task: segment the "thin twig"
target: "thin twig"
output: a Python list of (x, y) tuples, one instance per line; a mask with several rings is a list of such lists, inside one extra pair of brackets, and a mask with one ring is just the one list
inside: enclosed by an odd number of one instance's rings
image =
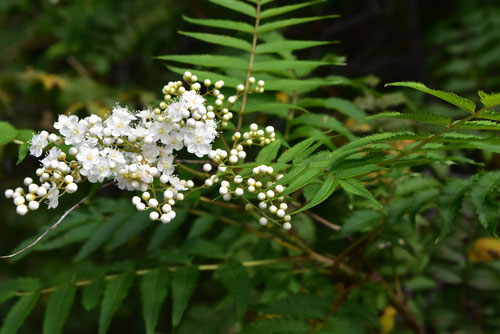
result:
[(51, 226), (41, 235), (33, 242), (27, 246), (16, 252), (12, 254), (3, 256), (0, 256), (0, 258), (11, 258), (20, 254), (36, 245), (39, 242), (51, 231), (55, 229), (66, 217), (66, 216), (74, 210), (78, 208), (87, 198), (88, 197), (84, 197), (78, 202), (69, 209), (62, 215), (58, 221)]
[(241, 106), (239, 112), (238, 117), (238, 121), (236, 130), (238, 133), (241, 129), (243, 121), (243, 114), (246, 104), (248, 93), (250, 86), (249, 80), (251, 76), (256, 50), (258, 32), (260, 20), (261, 2), (260, 0), (257, 0), (256, 19), (254, 28), (252, 46), (247, 73)]
[[(302, 212), (304, 213), (312, 218), (318, 222), (335, 231), (339, 231), (341, 228), (341, 226), (337, 225), (322, 217), (308, 210), (306, 210)], [(295, 201), (290, 202), (296, 207), (299, 208), (304, 205), (300, 203)]]

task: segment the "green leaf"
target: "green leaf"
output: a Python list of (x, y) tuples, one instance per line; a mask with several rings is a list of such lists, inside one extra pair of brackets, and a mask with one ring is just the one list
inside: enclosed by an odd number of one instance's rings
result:
[(216, 258), (220, 259), (225, 258), (224, 250), (220, 244), (215, 242), (202, 239), (190, 239), (183, 244), (182, 250), (187, 254), (191, 254), (207, 258)]
[(250, 296), (250, 278), (247, 269), (240, 263), (235, 261), (231, 261), (220, 266), (218, 272), (221, 282), (231, 294), (236, 305), (237, 314), (239, 319), (243, 318), (247, 310)]
[(158, 269), (154, 269), (142, 277), (140, 286), (141, 288), (142, 303), (143, 315), (147, 334), (153, 334), (156, 328), (161, 308), (167, 296), (169, 279), (169, 272), (165, 269), (160, 268)]
[(156, 228), (152, 238), (148, 246), (148, 251), (151, 252), (160, 249), (163, 243), (178, 229), (188, 216), (188, 213), (186, 209), (181, 209), (176, 211), (176, 216), (170, 223), (166, 224), (161, 224)]
[(353, 118), (357, 120), (362, 120), (366, 118), (367, 114), (362, 109), (352, 102), (348, 100), (343, 99), (334, 97), (328, 98), (307, 98), (300, 101), (300, 105), (304, 107), (323, 107), (327, 109), (331, 109), (336, 110), (345, 115)]
[(248, 62), (244, 59), (231, 56), (218, 55), (202, 54), (197, 55), (170, 55), (160, 56), (156, 59), (162, 60), (166, 60), (208, 67), (213, 67), (227, 69), (233, 69), (246, 70), (248, 67)]
[(211, 2), (232, 10), (235, 11), (242, 13), (251, 17), (255, 17), (256, 15), (256, 9), (252, 6), (242, 1), (234, 0), (208, 0)]
[(118, 228), (119, 225), (122, 224), (128, 215), (128, 213), (118, 213), (113, 216), (98, 229), (95, 233), (80, 249), (74, 260), (76, 262), (80, 261), (82, 260), (95, 251), (105, 243)]
[(4, 145), (10, 142), (17, 137), (18, 133), (18, 130), (17, 130), (11, 125), (7, 122), (3, 121), (0, 121), (0, 146)]
[(137, 212), (126, 222), (125, 222), (121, 228), (117, 230), (110, 242), (109, 246), (109, 250), (113, 250), (123, 245), (133, 237), (137, 235), (152, 224), (147, 214), (143, 212)]
[(478, 94), (482, 103), (486, 106), (484, 107), (493, 107), (499, 105), (500, 105), (500, 93), (488, 94), (483, 91), (479, 90), (481, 91), (478, 91)]
[(29, 292), (34, 291), (39, 289), (41, 285), (39, 280), (34, 278), (19, 278), (0, 282), (0, 303), (3, 303), (8, 300), (16, 296), (18, 292)]
[(128, 294), (129, 290), (133, 283), (135, 277), (134, 273), (129, 272), (127, 273), (121, 274), (108, 280), (104, 293), (103, 299), (101, 305), (101, 309), (99, 321), (99, 334), (103, 334), (107, 332), (108, 328), (114, 315)]
[(355, 233), (360, 232), (364, 232), (372, 229), (374, 224), (381, 218), (381, 214), (379, 212), (372, 210), (357, 210), (352, 214), (342, 226), (341, 230), (336, 234), (332, 236), (332, 239), (341, 239), (350, 236)]
[(324, 61), (317, 61), (295, 60), (266, 60), (264, 61), (258, 61), (254, 63), (252, 70), (255, 72), (270, 72), (290, 70), (307, 70), (311, 71), (321, 66), (325, 66), (340, 65), (336, 62)]
[(253, 35), (254, 27), (247, 23), (236, 21), (227, 20), (209, 19), (196, 19), (183, 16), (183, 19), (187, 22), (204, 26), (226, 29), (244, 32), (249, 33)]
[(303, 111), (308, 112), (307, 110), (301, 107), (295, 105), (276, 102), (272, 102), (268, 103), (265, 103), (252, 105), (248, 105), (245, 110), (245, 114), (251, 113), (258, 112), (266, 113), (278, 116), (283, 118), (287, 117), (290, 109), (295, 109)]
[(322, 171), (321, 169), (317, 168), (312, 168), (306, 170), (292, 182), (285, 189), (281, 194), (280, 192), (280, 196), (285, 196), (296, 191), (300, 189), (318, 177), (318, 176)]
[(48, 299), (43, 325), (43, 334), (55, 334), (62, 333), (63, 327), (69, 315), (72, 304), (73, 304), (76, 292), (76, 285), (69, 284), (57, 288), (54, 292), (51, 293)]
[(474, 112), (476, 107), (474, 103), (469, 100), (450, 92), (435, 90), (429, 88), (423, 84), (418, 82), (395, 82), (384, 85), (387, 86), (395, 86), (412, 88), (434, 96), (439, 98), (462, 109), (472, 113)]
[(470, 197), (472, 203), (475, 208), (478, 215), (480, 223), (493, 235), (496, 235), (496, 230), (499, 220), (499, 203), (495, 201), (494, 196), (490, 196), (489, 192), (493, 190), (500, 185), (500, 171), (491, 171), (493, 172), (488, 172), (481, 176), (479, 180), (472, 186)]
[(256, 162), (261, 163), (269, 163), (275, 159), (281, 146), (281, 142), (279, 139), (261, 149), (256, 158)]
[(341, 186), (346, 192), (366, 198), (379, 207), (383, 207), (368, 190), (358, 181), (354, 179), (345, 179), (343, 180), (339, 180), (339, 182)]
[(24, 160), (28, 153), (31, 145), (29, 142), (25, 142), (19, 146), (19, 150), (17, 163), (15, 164), (19, 164)]
[(304, 114), (297, 117), (293, 119), (292, 124), (305, 124), (315, 126), (320, 128), (333, 130), (341, 134), (343, 134), (347, 137), (352, 140), (352, 139), (356, 138), (341, 122), (332, 117), (328, 115), (322, 114), (324, 115), (311, 113), (309, 114)]
[(498, 112), (491, 110), (487, 110), (481, 113), (476, 116), (477, 118), (481, 118), (486, 119), (500, 121), (500, 112)]
[(278, 162), (281, 163), (285, 163), (290, 161), (294, 159), (296, 156), (298, 154), (305, 150), (314, 143), (317, 139), (316, 137), (311, 137), (309, 138), (304, 140), (298, 143), (292, 147), (288, 150), (287, 150), (278, 158)]
[(466, 191), (470, 188), (470, 184), (469, 180), (453, 179), (442, 188), (442, 192), (438, 199), (438, 206), (441, 219), (441, 232), (439, 238), (440, 240), (450, 233), (457, 219), (460, 210), (462, 206), (463, 199)]
[(307, 333), (310, 331), (310, 326), (307, 319), (300, 319), (284, 317), (274, 319), (259, 319), (253, 322), (243, 330), (242, 334), (263, 334), (294, 333), (298, 334)]
[(191, 229), (188, 235), (187, 239), (195, 238), (199, 237), (203, 235), (210, 230), (214, 223), (215, 223), (216, 219), (214, 216), (210, 215), (205, 215), (199, 217), (195, 220)]
[(330, 306), (327, 300), (316, 295), (299, 293), (300, 294), (294, 294), (278, 300), (269, 302), (259, 307), (259, 311), (269, 314), (276, 314), (284, 316), (297, 317), (317, 318), (318, 319), (325, 318), (329, 311)]
[(23, 324), (35, 306), (37, 302), (39, 297), (39, 292), (22, 296), (21, 296), (15, 304), (9, 311), (6, 316), (3, 322), (0, 334), (14, 334), (18, 332), (18, 330)]
[(248, 42), (244, 40), (237, 38), (229, 36), (217, 34), (189, 32), (179, 31), (180, 34), (194, 38), (205, 42), (234, 48), (243, 50), (249, 52), (251, 51), (252, 45)]
[(192, 294), (197, 283), (199, 272), (197, 267), (193, 266), (187, 267), (182, 267), (177, 270), (173, 273), (172, 285), (171, 286), (172, 291), (173, 305), (172, 320), (174, 329), (179, 325), (190, 298)]
[(263, 10), (260, 15), (261, 19), (264, 19), (283, 14), (309, 6), (322, 2), (326, 1), (324, 0), (315, 0), (317, 1), (313, 1), (305, 2), (297, 4), (289, 5), (278, 7), (271, 8), (266, 10)]
[(82, 304), (85, 309), (89, 311), (97, 306), (101, 300), (102, 295), (106, 286), (106, 281), (103, 279), (97, 279), (84, 288), (82, 295)]
[(456, 127), (456, 128), (461, 129), (467, 129), (484, 130), (488, 130), (499, 131), (500, 129), (500, 123), (498, 122), (487, 120), (476, 120), (472, 121), (467, 121), (463, 123)]
[(342, 84), (345, 82), (344, 79), (338, 78), (329, 79), (319, 78), (310, 78), (308, 79), (270, 79), (266, 80), (265, 90), (270, 91), (307, 91), (315, 89), (319, 87), (326, 86)]
[(432, 124), (441, 125), (446, 126), (452, 122), (452, 118), (450, 117), (435, 114), (427, 112), (408, 113), (392, 112), (381, 112), (381, 113), (374, 115), (368, 117), (367, 120), (384, 119), (397, 119), (414, 120)]
[(321, 203), (329, 197), (335, 190), (338, 184), (334, 176), (330, 175), (326, 175), (326, 180), (322, 183), (321, 187), (312, 199), (305, 205), (299, 209), (293, 212), (292, 214), (296, 214), (300, 212), (304, 211)]
[(309, 17), (299, 18), (295, 18), (280, 20), (264, 24), (259, 27), (259, 33), (262, 33), (275, 30), (286, 27), (306, 23), (316, 21), (333, 18), (338, 18), (340, 15), (327, 15), (323, 16)]
[(316, 41), (294, 40), (286, 40), (282, 41), (278, 41), (262, 43), (257, 45), (255, 50), (257, 54), (278, 53), (297, 50), (309, 48), (336, 43), (337, 42), (321, 41)]

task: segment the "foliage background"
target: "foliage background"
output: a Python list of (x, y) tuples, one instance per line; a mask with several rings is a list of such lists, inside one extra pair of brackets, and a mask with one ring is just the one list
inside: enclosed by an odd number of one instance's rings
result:
[[(2, 0), (0, 4), (0, 118), (20, 128), (49, 129), (57, 114), (70, 112), (103, 114), (117, 101), (138, 107), (154, 103), (163, 84), (178, 77), (153, 56), (171, 54), (216, 53), (219, 49), (178, 34), (177, 30), (192, 31), (192, 25), (182, 20), (182, 15), (199, 18), (220, 16), (221, 9), (205, 1), (120, 1), (114, 0), (58, 1)], [(320, 21), (286, 29), (286, 35), (305, 40), (340, 40), (338, 44), (301, 51), (302, 59), (319, 59), (329, 55), (346, 55), (347, 67), (323, 67), (321, 74), (358, 78), (382, 94), (363, 93), (363, 97), (347, 88), (331, 88), (321, 93), (353, 99), (364, 110), (380, 110), (384, 105), (403, 104), (417, 109), (425, 105), (430, 110), (442, 110), (442, 106), (422, 95), (409, 92), (402, 95), (383, 87), (386, 82), (408, 80), (423, 81), (431, 87), (452, 90), (470, 98), (479, 88), (488, 92), (500, 92), (500, 9), (495, 1), (401, 1), (326, 1), (301, 11), (301, 17), (339, 13), (340, 19)], [(467, 333), (479, 333), (481, 329), (499, 330), (494, 319), (499, 319), (498, 307), (487, 295), (493, 291), (497, 297), (500, 286), (500, 270), (496, 261), (479, 271), (470, 291), (460, 286), (467, 284), (454, 269), (456, 262), (466, 261), (468, 248), (475, 237), (470, 233), (470, 243), (462, 241), (476, 225), (463, 220), (450, 238), (422, 260), (432, 262), (435, 271), (419, 280), (413, 277), (413, 291), (425, 292), (411, 300), (417, 315), (431, 332), (442, 333), (457, 329)], [(53, 252), (33, 252), (18, 261), (0, 263), (0, 281), (21, 276), (39, 276), (54, 284), (69, 280), (63, 273), (82, 269), (82, 264), (72, 261), (80, 246), (72, 244)], [(189, 315), (194, 321), (187, 321), (179, 331), (188, 333), (197, 321), (207, 333), (217, 333), (227, 326), (225, 321), (232, 304), (226, 300), (219, 301), (223, 285), (211, 281), (212, 273), (203, 273)], [(0, 202), (2, 217), (0, 240), (2, 253), (6, 253), (25, 239), (34, 235), (76, 200), (72, 197), (61, 204), (58, 211), (39, 210), (28, 217), (18, 218), (9, 200)], [(117, 261), (116, 267), (126, 267), (129, 259), (142, 259), (139, 249), (146, 248), (155, 229), (146, 225), (143, 233), (106, 249), (87, 266)], [(36, 163), (32, 158), (17, 166), (17, 146), (12, 144), (1, 148), (0, 189), (13, 187), (34, 170)], [(143, 327), (137, 293), (130, 295), (110, 328), (110, 332), (141, 332)], [(94, 333), (98, 317), (97, 309), (87, 313), (77, 302), (66, 326), (67, 333)], [(378, 287), (367, 285), (352, 300), (362, 299), (373, 309), (365, 313), (376, 318), (383, 314), (386, 302)], [(288, 267), (284, 265), (282, 277), (274, 276), (275, 282), (256, 282), (269, 294), (268, 299), (280, 297), (280, 286), (295, 292), (302, 290), (287, 278)], [(477, 167), (472, 164), (466, 166), (436, 167), (430, 172), (442, 181), (451, 175), (465, 177), (475, 174)], [(38, 333), (43, 316), (43, 308), (37, 307), (23, 328), (23, 333)], [(100, 207), (95, 208), (97, 217), (115, 215), (120, 202), (103, 200)], [(485, 170), (497, 170), (500, 164), (498, 155), (479, 157), (476, 151), (472, 157), (483, 160)], [(326, 216), (347, 218), (345, 197), (332, 200), (336, 211)], [(383, 272), (391, 272), (387, 259), (381, 256), (373, 265)], [(117, 194), (112, 188), (99, 192), (99, 197), (117, 198)], [(231, 247), (227, 236), (213, 235), (225, 247)], [(469, 293), (454, 310), (456, 293)], [(331, 286), (337, 281), (309, 282), (311, 286)], [(160, 321), (160, 328), (167, 333), (170, 322), (167, 317)], [(181, 237), (171, 241), (182, 252)], [(181, 226), (180, 235), (189, 233), (189, 226)], [(321, 236), (309, 231), (312, 243)], [(4, 314), (11, 305), (2, 304), (0, 313)], [(228, 10), (224, 17), (240, 17)], [(259, 248), (262, 256), (273, 249)], [(397, 267), (404, 273), (408, 269)], [(406, 261), (404, 255), (398, 261)]]

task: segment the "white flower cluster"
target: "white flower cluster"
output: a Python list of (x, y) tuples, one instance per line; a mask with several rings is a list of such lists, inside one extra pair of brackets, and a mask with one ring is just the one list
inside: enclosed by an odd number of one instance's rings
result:
[[(223, 200), (240, 199), (248, 211), (260, 211), (259, 222), (265, 226), (270, 220), (289, 230), (291, 217), (287, 212), (288, 207), (283, 196), (284, 186), (276, 182), (283, 176), (264, 164), (253, 168), (251, 175), (238, 174), (244, 169), (237, 167), (247, 156), (246, 148), (254, 146), (265, 146), (275, 141), (274, 128), (270, 125), (261, 130), (257, 124), (251, 124), (249, 130), (243, 133), (235, 132), (232, 136), (232, 148), (223, 140), (226, 149), (212, 149), (212, 144), (218, 135), (217, 127), (226, 128), (233, 115), (229, 110), (246, 89), (242, 84), (236, 88), (236, 94), (226, 99), (220, 91), (224, 83), (218, 80), (213, 86), (209, 79), (203, 82), (205, 94), (199, 94), (202, 87), (196, 76), (187, 71), (182, 78), (190, 85), (187, 90), (181, 81), (170, 82), (163, 88), (164, 100), (157, 108), (133, 112), (117, 104), (106, 118), (93, 115), (81, 119), (74, 115), (69, 116), (61, 115), (54, 126), (58, 133), (41, 132), (32, 137), (30, 153), (38, 158), (46, 152), (36, 173), (39, 178), (39, 185), (30, 178), (24, 180), (27, 190), (20, 187), (14, 190), (10, 189), (5, 192), (6, 197), (12, 198), (20, 215), (24, 215), (30, 210), (37, 210), (41, 202), (47, 200), (49, 209), (57, 207), (59, 197), (66, 193), (75, 193), (78, 189), (77, 184), (86, 179), (92, 183), (110, 180), (115, 181), (120, 189), (142, 192), (140, 196), (133, 196), (132, 203), (139, 211), (150, 210), (149, 219), (169, 223), (176, 215), (173, 206), (185, 197), (196, 184), (191, 180), (181, 180), (175, 173), (176, 159), (175, 152), (183, 149), (199, 158), (206, 156), (212, 162), (203, 164), (203, 174), (208, 176), (200, 188), (218, 186)], [(248, 93), (263, 93), (264, 82), (250, 78)], [(207, 105), (206, 95), (215, 97), (214, 105)], [(210, 176), (213, 166), (217, 167), (214, 174)], [(252, 204), (257, 199), (258, 205)]]

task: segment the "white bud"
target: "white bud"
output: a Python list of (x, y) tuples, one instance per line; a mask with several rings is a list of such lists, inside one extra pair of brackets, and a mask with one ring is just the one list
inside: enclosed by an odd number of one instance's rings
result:
[(214, 184), (213, 183), (212, 179), (208, 178), (210, 179), (206, 179), (204, 183), (206, 186), (210, 187)]
[(276, 213), (277, 216), (281, 218), (285, 216), (285, 211), (283, 209), (279, 209)]
[(263, 226), (265, 226), (268, 222), (267, 218), (263, 217), (262, 216), (259, 220), (259, 224)]
[(220, 172), (225, 172), (227, 169), (227, 167), (223, 165), (219, 165), (218, 170)]
[(249, 186), (248, 189), (248, 191), (252, 193), (256, 191), (254, 190), (256, 190), (254, 186)]
[(134, 205), (138, 205), (136, 204), (141, 203), (141, 201), (140, 197), (136, 196), (133, 196), (132, 200), (132, 204)]
[(185, 194), (179, 193), (176, 195), (176, 199), (180, 201), (184, 200), (184, 195)]
[(238, 196), (242, 196), (244, 194), (244, 190), (241, 188), (236, 188), (235, 191), (235, 195)]
[(149, 216), (150, 220), (154, 221), (159, 219), (159, 213), (155, 211), (154, 211), (150, 213)]
[(265, 85), (265, 82), (263, 80), (259, 80), (257, 83), (259, 87), (260, 86), (261, 87)]
[(224, 186), (221, 186), (219, 189), (219, 193), (222, 195), (226, 195), (228, 192), (228, 188)]
[(252, 123), (250, 126), (250, 130), (255, 131), (259, 130), (258, 129), (258, 125), (256, 123)]
[(174, 195), (172, 191), (173, 190), (168, 189), (166, 190), (165, 190), (164, 194), (164, 198), (168, 200), (168, 199), (172, 199)]
[(237, 184), (240, 184), (243, 180), (242, 176), (238, 175), (236, 175), (233, 180), (235, 180), (233, 181)]
[(256, 182), (255, 181), (253, 178), (249, 178), (247, 181), (247, 184), (253, 186), (254, 186)]
[(141, 196), (144, 201), (148, 201), (151, 197), (150, 193), (148, 192), (143, 192)]
[(236, 102), (236, 98), (234, 96), (230, 96), (228, 99), (228, 101), (230, 104), (234, 104)]
[(29, 177), (27, 177), (24, 179), (24, 183), (27, 187), (28, 186), (33, 183), (33, 179)]
[(161, 175), (159, 180), (160, 180), (161, 183), (166, 184), (169, 180), (169, 176), (164, 174), (162, 175)]
[(72, 176), (70, 175), (66, 175), (64, 178), (65, 182), (68, 183), (72, 183), (74, 180)]
[(208, 164), (204, 164), (203, 166), (203, 170), (206, 172), (210, 172), (212, 170), (212, 166), (211, 165), (207, 163)]
[(244, 91), (245, 88), (244, 85), (240, 84), (236, 87), (237, 92), (241, 92)]
[(275, 189), (277, 193), (280, 193), (284, 191), (284, 189), (283, 185), (277, 184), (279, 185), (276, 185)]
[(270, 190), (269, 189), (266, 193), (267, 197), (271, 199), (272, 197), (273, 199), (275, 195), (274, 191)]
[(288, 205), (285, 203), (281, 203), (280, 206), (281, 209), (286, 210), (288, 209)]
[(164, 204), (162, 207), (162, 211), (166, 213), (170, 212), (172, 209), (171, 205), (168, 204)]
[(256, 80), (254, 77), (250, 77), (249, 79), (249, 83), (252, 84), (254, 84)]
[(14, 193), (15, 192), (11, 189), (7, 189), (4, 193), (5, 197), (8, 198), (12, 198), (12, 197)]
[(204, 83), (204, 85), (208, 87), (209, 86), (211, 85), (211, 81), (209, 79), (205, 79), (203, 83)]
[(51, 161), (50, 162), (50, 168), (55, 169), (59, 166), (59, 162), (57, 160), (53, 160)]
[(229, 162), (233, 164), (237, 163), (238, 161), (238, 156), (236, 155), (231, 155), (229, 158)]
[(223, 197), (222, 197), (224, 201), (230, 201), (231, 199), (231, 195), (229, 194), (225, 194), (227, 195), (223, 195)]
[(291, 221), (291, 216), (289, 215), (285, 215), (283, 219), (287, 222)]
[(28, 212), (28, 208), (25, 204), (17, 206), (16, 211), (17, 214), (22, 216), (24, 215)]
[(151, 198), (150, 200), (149, 198), (148, 205), (151, 208), (156, 208), (158, 206), (158, 202), (155, 198)]
[(22, 196), (18, 196), (14, 198), (14, 204), (17, 206), (21, 205), (25, 203), (25, 198)]
[(266, 194), (262, 192), (257, 195), (259, 196), (257, 196), (260, 201), (262, 201), (266, 199)]
[(72, 182), (73, 183), (69, 183), (65, 188), (66, 192), (71, 193), (77, 192), (78, 188), (77, 184)]
[(28, 190), (30, 193), (34, 193), (38, 190), (39, 186), (37, 184), (33, 183), (28, 186)]
[(273, 205), (269, 207), (269, 211), (274, 214), (278, 210), (276, 206)]
[(34, 211), (38, 209), (39, 207), (39, 202), (35, 201), (30, 201), (28, 205), (29, 209), (30, 210)]
[(146, 209), (146, 205), (144, 203), (140, 202), (136, 204), (136, 209), (139, 211), (144, 211)]
[(36, 192), (37, 195), (40, 196), (45, 196), (47, 193), (47, 189), (44, 187), (39, 187)]
[(243, 160), (244, 159), (246, 158), (246, 153), (245, 151), (242, 151), (238, 152), (238, 158)]
[(161, 222), (165, 224), (169, 223), (171, 220), (170, 216), (167, 214), (162, 214), (160, 218)]
[(283, 224), (283, 228), (288, 231), (289, 230), (293, 227), (292, 226), (289, 222), (287, 222)]

